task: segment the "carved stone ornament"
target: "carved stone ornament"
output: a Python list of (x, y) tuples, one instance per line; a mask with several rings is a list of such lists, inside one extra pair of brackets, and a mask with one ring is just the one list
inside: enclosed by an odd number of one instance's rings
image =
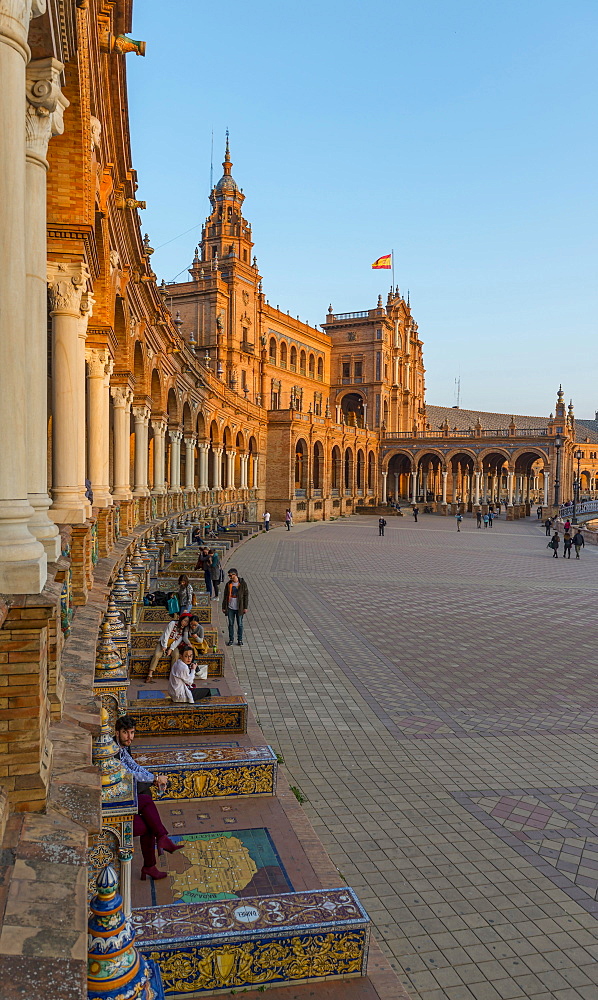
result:
[(87, 291), (87, 287), (90, 276), (87, 265), (83, 262), (62, 262), (48, 261), (48, 283), (51, 302), (52, 312), (65, 312), (80, 317), (83, 294)]
[(127, 386), (116, 385), (110, 387), (113, 403), (116, 408), (120, 407), (125, 408), (132, 402), (133, 396), (132, 390)]
[(88, 348), (85, 355), (88, 366), (88, 373), (90, 377), (95, 378), (104, 377), (107, 372), (107, 368), (111, 359), (107, 349)]
[(32, 61), (26, 67), (26, 143), (27, 151), (45, 159), (50, 138), (64, 132), (63, 114), (70, 103), (60, 90), (59, 79), (64, 67), (58, 60), (50, 57)]
[(100, 151), (100, 145), (102, 126), (101, 122), (95, 116), (90, 116), (91, 146), (91, 150), (92, 154), (96, 150)]
[(120, 268), (120, 259), (118, 251), (114, 249), (111, 249), (109, 254), (110, 266), (110, 270), (111, 276), (114, 272), (114, 271)]

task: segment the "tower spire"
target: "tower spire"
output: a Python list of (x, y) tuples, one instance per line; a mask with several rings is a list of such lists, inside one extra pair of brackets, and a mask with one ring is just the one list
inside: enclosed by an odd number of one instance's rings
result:
[(230, 158), (229, 139), (229, 131), (227, 128), (226, 133), (226, 140), (225, 157), (222, 165), (224, 171), (224, 175), (229, 176), (231, 173), (232, 163)]

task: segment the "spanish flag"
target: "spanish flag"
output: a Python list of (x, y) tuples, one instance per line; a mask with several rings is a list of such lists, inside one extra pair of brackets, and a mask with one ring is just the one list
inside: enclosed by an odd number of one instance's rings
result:
[(392, 269), (392, 253), (383, 256), (377, 259), (372, 265), (372, 269)]

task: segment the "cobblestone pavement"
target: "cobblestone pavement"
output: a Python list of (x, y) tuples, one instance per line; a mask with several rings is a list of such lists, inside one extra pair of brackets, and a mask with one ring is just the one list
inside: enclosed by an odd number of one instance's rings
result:
[(514, 1000), (520, 996), (537, 1000), (595, 1000), (598, 996), (598, 730), (596, 582), (598, 551), (587, 545), (580, 560), (552, 560), (543, 531), (536, 523), (497, 521), (491, 530), (478, 530), (468, 518), (459, 534), (453, 519), (428, 516), (414, 524), (411, 518), (390, 518), (385, 537), (379, 539), (375, 519), (366, 517), (273, 530), (230, 556), (249, 583), (251, 602), (244, 647), (232, 647), (234, 664), (268, 741), (284, 755), (291, 780), (307, 798), (305, 809), (343, 878), (357, 890), (375, 925), (377, 937), (412, 996), (426, 1000)]

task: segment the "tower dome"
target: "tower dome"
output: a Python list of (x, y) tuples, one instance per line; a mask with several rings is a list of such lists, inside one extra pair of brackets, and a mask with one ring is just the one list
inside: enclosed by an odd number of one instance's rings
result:
[(219, 193), (229, 192), (234, 193), (238, 192), (238, 187), (231, 174), (232, 163), (230, 158), (229, 141), (229, 135), (227, 129), (226, 138), (226, 143), (225, 158), (222, 165), (224, 171), (223, 175), (215, 187), (215, 191)]

